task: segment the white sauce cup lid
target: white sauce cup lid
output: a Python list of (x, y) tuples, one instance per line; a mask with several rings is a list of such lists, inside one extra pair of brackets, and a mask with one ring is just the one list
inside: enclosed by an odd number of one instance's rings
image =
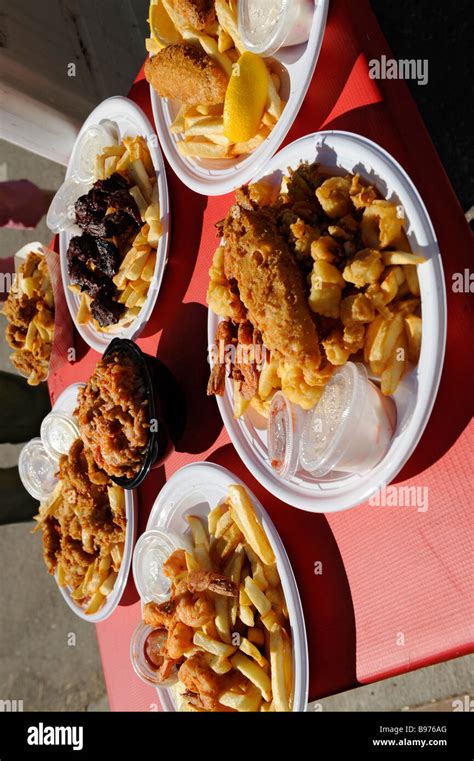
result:
[(36, 438), (25, 444), (20, 453), (18, 466), (20, 478), (25, 488), (31, 496), (41, 502), (49, 498), (55, 487), (58, 480), (55, 475), (57, 471), (57, 462), (50, 458), (40, 438)]
[(79, 429), (75, 421), (72, 417), (61, 411), (52, 411), (42, 421), (40, 432), (42, 442), (47, 453), (52, 460), (59, 461), (60, 456), (68, 454), (71, 446), (76, 439), (80, 437)]
[(165, 531), (158, 529), (152, 529), (144, 533), (138, 540), (135, 547), (133, 558), (133, 574), (136, 587), (142, 600), (146, 602), (152, 601), (160, 603), (169, 599), (171, 589), (170, 580), (163, 572), (163, 564), (175, 550), (182, 549), (190, 552), (191, 548), (188, 539), (172, 531)]

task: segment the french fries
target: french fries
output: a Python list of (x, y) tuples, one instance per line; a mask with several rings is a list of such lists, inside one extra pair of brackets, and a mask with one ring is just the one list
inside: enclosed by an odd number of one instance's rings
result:
[(248, 543), (263, 562), (268, 565), (275, 564), (275, 556), (272, 548), (261, 525), (257, 519), (252, 505), (247, 493), (243, 487), (238, 485), (233, 485), (229, 487), (230, 509), (235, 522), (243, 533)]
[[(192, 550), (185, 551), (186, 570), (178, 573), (172, 582), (171, 601), (176, 593), (192, 617), (185, 616), (186, 626), (192, 628), (192, 649), (186, 639), (186, 649), (178, 666), (177, 702), (180, 707), (186, 706), (186, 695), (188, 700), (187, 709), (207, 710), (209, 695), (201, 694), (199, 684), (206, 685), (209, 671), (212, 684), (222, 684), (221, 692), (214, 695), (214, 709), (227, 708), (240, 712), (267, 710), (290, 711), (292, 706), (293, 678), (293, 659), (287, 609), (273, 552), (247, 492), (241, 485), (231, 484), (228, 488), (226, 497), (207, 514), (207, 521), (195, 515), (186, 515), (192, 540)], [(199, 656), (196, 666), (200, 677), (191, 691), (196, 693), (196, 703), (189, 691), (188, 676), (193, 673), (193, 656)], [(212, 601), (214, 615), (203, 624), (199, 619), (199, 611), (206, 610)], [(227, 556), (224, 550), (230, 538), (239, 540)], [(107, 588), (106, 580), (99, 588), (100, 593)], [(189, 674), (180, 678), (180, 667)], [(225, 674), (233, 678), (219, 681)], [(145, 623), (153, 621), (145, 615)]]

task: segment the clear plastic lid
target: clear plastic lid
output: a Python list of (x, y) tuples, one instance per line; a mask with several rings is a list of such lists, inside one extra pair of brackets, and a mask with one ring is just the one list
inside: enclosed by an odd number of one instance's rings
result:
[(133, 557), (133, 572), (135, 584), (142, 600), (147, 601), (163, 602), (169, 598), (171, 589), (170, 581), (163, 572), (163, 564), (175, 550), (182, 549), (191, 550), (189, 542), (186, 538), (174, 532), (157, 529), (153, 529), (144, 533), (139, 539), (136, 544)]
[(267, 0), (263, 2), (256, 0), (240, 0), (238, 10), (238, 26), (245, 48), (254, 53), (267, 56), (273, 55), (283, 43), (285, 37), (288, 32), (287, 19), (290, 13), (290, 3), (286, 0)]
[(304, 410), (297, 405), (292, 404), (280, 390), (274, 396), (270, 407), (268, 421), (268, 452), (271, 465), (282, 478), (289, 479), (294, 475), (298, 467), (300, 438), (306, 414)]
[(117, 124), (110, 120), (103, 120), (96, 125), (92, 125), (83, 132), (76, 145), (75, 152), (74, 176), (79, 182), (88, 183), (93, 183), (95, 179), (95, 166), (96, 156), (102, 152), (106, 147), (118, 145), (120, 140), (120, 133)]
[(314, 0), (240, 0), (238, 4), (238, 29), (243, 42), (246, 49), (256, 54), (266, 57), (272, 56), (281, 47), (297, 44), (308, 40), (314, 11)]
[(52, 411), (43, 420), (40, 433), (42, 442), (46, 451), (50, 458), (57, 462), (61, 455), (67, 455), (73, 442), (80, 436), (79, 428), (73, 418), (65, 413), (60, 411)]
[(72, 234), (80, 234), (82, 230), (75, 224), (75, 213), (74, 206), (79, 197), (88, 192), (90, 186), (73, 178), (69, 178), (60, 186), (53, 199), (48, 211), (46, 221), (48, 228), (55, 234), (66, 231)]
[(357, 438), (357, 432), (368, 389), (368, 380), (366, 368), (360, 363), (348, 362), (335, 372), (328, 382), (318, 403), (308, 416), (302, 434), (300, 448), (300, 462), (303, 468), (316, 477), (322, 477), (335, 470), (353, 438)]
[(40, 501), (46, 500), (50, 496), (54, 489), (58, 480), (55, 474), (57, 471), (57, 463), (49, 457), (40, 438), (34, 438), (21, 449), (18, 466), (20, 478), (25, 488), (31, 496)]

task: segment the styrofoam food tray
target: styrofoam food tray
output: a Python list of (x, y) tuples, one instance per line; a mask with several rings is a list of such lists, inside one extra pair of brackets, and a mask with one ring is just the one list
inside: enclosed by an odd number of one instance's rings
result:
[[(256, 478), (273, 494), (290, 505), (312, 512), (334, 512), (358, 505), (394, 479), (413, 452), (426, 426), (434, 404), (442, 372), (446, 339), (446, 292), (441, 257), (433, 226), (421, 197), (407, 174), (394, 158), (377, 144), (359, 135), (338, 131), (325, 131), (303, 137), (281, 150), (255, 179), (266, 177), (279, 184), (288, 167), (296, 168), (302, 161), (319, 161), (322, 169), (332, 171), (336, 174), (357, 173), (376, 186), (383, 197), (403, 206), (406, 220), (405, 229), (413, 251), (424, 255), (428, 260), (418, 267), (423, 318), (421, 357), (418, 366), (403, 378), (393, 398), (397, 408), (397, 426), (387, 454), (377, 466), (365, 474), (344, 475), (335, 473), (317, 481), (297, 473), (289, 482), (282, 479), (271, 466), (268, 455), (266, 421), (251, 409), (236, 421), (233, 416), (233, 397), (231, 381), (227, 379), (225, 396), (216, 398), (227, 431), (242, 460)], [(208, 342), (212, 344), (220, 318), (209, 309), (208, 322)]]
[(92, 348), (102, 354), (114, 337), (133, 339), (137, 338), (145, 327), (150, 318), (157, 300), (167, 262), (170, 230), (170, 208), (165, 166), (157, 137), (150, 122), (142, 110), (132, 101), (125, 97), (117, 96), (105, 100), (95, 108), (83, 124), (73, 149), (66, 174), (66, 179), (72, 176), (77, 165), (78, 157), (76, 147), (81, 136), (87, 128), (98, 123), (102, 120), (109, 119), (117, 124), (121, 138), (141, 135), (146, 139), (157, 177), (163, 232), (158, 244), (155, 271), (147, 294), (147, 298), (138, 315), (130, 326), (104, 332), (97, 331), (92, 322), (85, 325), (77, 325), (76, 318), (80, 303), (80, 296), (68, 288), (69, 280), (66, 253), (72, 235), (66, 231), (60, 233), (60, 250), (61, 270), (67, 304), (74, 324), (84, 341)]
[[(61, 594), (72, 611), (82, 619), (91, 623), (97, 623), (108, 619), (116, 609), (123, 595), (129, 575), (137, 526), (137, 500), (135, 491), (124, 490), (125, 502), (125, 511), (127, 524), (126, 528), (124, 554), (117, 578), (113, 589), (101, 609), (97, 613), (89, 615), (72, 599), (69, 588), (59, 587)], [(71, 416), (76, 407), (78, 390), (85, 384), (75, 383), (66, 388), (56, 401), (53, 407), (55, 411), (63, 411)]]
[(310, 36), (307, 42), (301, 45), (280, 49), (273, 57), (275, 71), (281, 74), (282, 84), (281, 95), (286, 104), (280, 119), (270, 134), (260, 147), (250, 155), (235, 159), (207, 160), (182, 157), (177, 148), (177, 143), (182, 137), (170, 133), (170, 127), (178, 112), (180, 104), (176, 101), (160, 98), (150, 85), (150, 94), (155, 123), (163, 150), (172, 168), (185, 185), (197, 192), (207, 196), (222, 195), (245, 183), (259, 172), (282, 144), (300, 109), (312, 79), (321, 48), (325, 29), (329, 0), (315, 0), (315, 8)]
[[(292, 641), (294, 685), (293, 694), (293, 711), (306, 711), (308, 699), (309, 667), (308, 650), (304, 617), (299, 593), (290, 563), (283, 544), (273, 523), (261, 503), (242, 481), (228, 470), (216, 464), (205, 462), (198, 462), (183, 467), (172, 476), (161, 490), (152, 508), (147, 525), (147, 530), (153, 529), (170, 530), (179, 534), (188, 534), (190, 530), (186, 519), (186, 515), (194, 515), (206, 518), (208, 514), (227, 494), (229, 484), (241, 484), (248, 493), (274, 552), (288, 610)], [(160, 702), (165, 711), (177, 711), (171, 688), (157, 688)]]

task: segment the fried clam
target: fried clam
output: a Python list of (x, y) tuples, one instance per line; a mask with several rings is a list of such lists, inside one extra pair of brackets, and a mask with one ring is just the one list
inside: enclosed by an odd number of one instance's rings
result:
[(148, 59), (145, 64), (145, 77), (160, 97), (170, 98), (178, 100), (185, 104), (198, 106), (215, 105), (223, 103), (228, 82), (228, 78), (224, 71), (202, 50), (190, 43), (178, 43), (166, 47), (156, 55)]

